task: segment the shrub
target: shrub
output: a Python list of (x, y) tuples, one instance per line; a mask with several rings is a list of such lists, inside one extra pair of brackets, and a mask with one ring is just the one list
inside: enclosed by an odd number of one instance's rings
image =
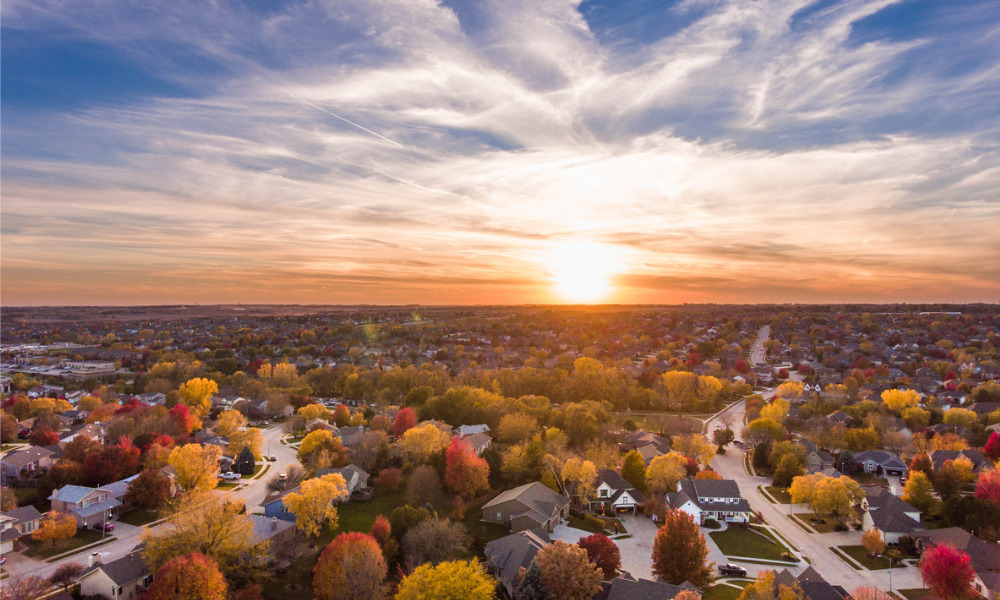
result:
[(719, 522), (714, 519), (709, 518), (703, 523), (703, 527), (710, 529), (719, 529), (721, 526)]

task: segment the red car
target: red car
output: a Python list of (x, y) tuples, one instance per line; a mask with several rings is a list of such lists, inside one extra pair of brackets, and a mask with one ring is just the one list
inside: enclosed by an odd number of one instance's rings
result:
[(114, 523), (108, 522), (104, 522), (102, 523), (97, 523), (93, 525), (93, 528), (97, 530), (102, 530), (108, 532), (114, 531), (115, 527)]

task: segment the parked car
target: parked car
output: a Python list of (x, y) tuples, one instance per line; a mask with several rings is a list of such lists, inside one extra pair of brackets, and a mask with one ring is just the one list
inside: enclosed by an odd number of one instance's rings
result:
[(103, 522), (101, 523), (97, 523), (93, 525), (93, 528), (100, 531), (101, 530), (108, 532), (114, 531), (115, 527), (114, 523), (110, 522)]
[(238, 480), (242, 478), (241, 474), (233, 472), (228, 472), (220, 474), (220, 478), (227, 480)]
[(268, 461), (273, 462), (274, 462), (277, 460), (275, 455), (271, 455), (268, 457)]
[(747, 570), (739, 566), (731, 563), (719, 565), (719, 571), (724, 575), (728, 576), (732, 576), (745, 577), (747, 574)]

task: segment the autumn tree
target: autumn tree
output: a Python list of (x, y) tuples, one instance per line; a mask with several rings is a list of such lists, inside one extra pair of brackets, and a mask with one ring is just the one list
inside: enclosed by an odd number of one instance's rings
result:
[(338, 404), (331, 413), (330, 417), (337, 427), (345, 427), (350, 425), (351, 414), (349, 409), (344, 404)]
[(38, 576), (21, 573), (14, 573), (8, 578), (4, 580), (2, 589), (0, 589), (0, 600), (37, 600), (45, 596), (51, 585), (49, 581)]
[(531, 437), (539, 428), (538, 424), (535, 418), (524, 413), (518, 412), (505, 415), (501, 418), (498, 426), (496, 435), (498, 440), (505, 443), (519, 443), (524, 441)]
[(928, 512), (937, 502), (933, 492), (933, 486), (929, 477), (922, 471), (911, 471), (903, 490), (902, 499), (923, 513)]
[(787, 454), (781, 458), (774, 472), (773, 479), (773, 486), (788, 487), (795, 478), (805, 475), (805, 469), (799, 459), (795, 455)]
[(77, 531), (77, 523), (74, 517), (67, 513), (52, 510), (43, 517), (40, 522), (39, 528), (32, 532), (32, 539), (39, 542), (44, 542), (46, 546), (51, 546), (53, 542), (70, 538), (76, 535)]
[(125, 496), (126, 502), (131, 505), (149, 510), (155, 510), (163, 506), (170, 499), (171, 483), (168, 477), (158, 470), (145, 470), (129, 483)]
[(339, 534), (323, 550), (313, 570), (313, 590), (315, 598), (319, 600), (378, 600), (385, 597), (384, 581), (387, 574), (387, 565), (379, 545), (373, 537), (362, 533), (353, 532)]
[(713, 579), (711, 564), (707, 564), (708, 550), (704, 536), (699, 533), (699, 528), (690, 515), (680, 510), (670, 510), (666, 514), (662, 525), (659, 529), (654, 540), (652, 556), (653, 562), (653, 573), (660, 576), (669, 583), (679, 585), (685, 581), (689, 581), (698, 587), (706, 587)]
[(920, 399), (919, 393), (913, 390), (890, 389), (892, 390), (885, 390), (881, 395), (882, 400), (888, 409), (901, 413), (906, 410), (917, 406)]
[(920, 561), (921, 576), (925, 585), (937, 596), (945, 600), (962, 600), (975, 598), (977, 594), (972, 585), (975, 575), (969, 555), (951, 546), (942, 544), (924, 551)]
[(785, 429), (781, 424), (769, 419), (759, 418), (750, 423), (745, 429), (743, 435), (743, 439), (751, 448), (755, 448), (766, 440), (773, 442), (782, 440), (787, 437), (787, 433)]
[(1000, 433), (993, 431), (984, 447), (983, 454), (991, 460), (994, 461), (1000, 460)]
[(729, 427), (722, 428), (718, 428), (712, 433), (713, 441), (719, 448), (724, 449), (729, 444), (733, 442), (735, 438), (735, 432)]
[(211, 397), (218, 392), (218, 386), (216, 382), (212, 380), (204, 378), (194, 378), (181, 385), (178, 391), (184, 404), (191, 408), (192, 413), (198, 418), (202, 419), (208, 414), (211, 409)]
[(329, 421), (332, 416), (330, 410), (321, 404), (315, 403), (311, 403), (299, 408), (296, 412), (297, 415), (302, 417), (307, 420), (318, 419), (325, 421)]
[(401, 452), (404, 459), (411, 464), (420, 464), (426, 462), (430, 456), (442, 451), (450, 444), (451, 436), (431, 423), (424, 423), (405, 431), (400, 441)]
[(222, 412), (219, 416), (215, 429), (217, 435), (228, 437), (233, 433), (247, 425), (247, 419), (239, 411), (230, 409)]
[(253, 458), (258, 460), (262, 458), (263, 444), (263, 436), (261, 430), (257, 428), (244, 428), (241, 430), (237, 430), (231, 433), (229, 437), (229, 450), (234, 455), (245, 448), (250, 448)]
[(347, 465), (349, 461), (347, 452), (341, 443), (340, 439), (334, 437), (331, 431), (324, 429), (320, 429), (309, 433), (303, 438), (298, 451), (298, 459), (311, 473), (320, 468), (339, 468)]
[(636, 489), (641, 492), (645, 493), (647, 489), (646, 470), (646, 465), (644, 460), (639, 452), (633, 450), (628, 453), (624, 460), (621, 473), (622, 478)]
[(32, 430), (29, 436), (29, 441), (32, 446), (48, 446), (56, 444), (59, 442), (59, 435), (49, 427), (45, 426)]
[(440, 478), (436, 469), (428, 465), (419, 465), (411, 474), (407, 481), (406, 492), (407, 501), (414, 505), (423, 506), (428, 506), (441, 503), (443, 499), (443, 493)]
[(621, 558), (619, 549), (615, 543), (608, 537), (599, 533), (582, 538), (576, 543), (587, 551), (588, 559), (603, 572), (604, 578), (608, 579), (612, 578), (621, 566)]
[(683, 455), (673, 452), (664, 455), (658, 456), (653, 459), (646, 471), (646, 475), (648, 487), (655, 495), (661, 495), (665, 493), (674, 491), (678, 482), (683, 478), (686, 472), (685, 467), (687, 461)]
[(870, 557), (875, 557), (883, 553), (885, 549), (885, 543), (881, 532), (877, 528), (873, 527), (864, 532), (861, 539), (861, 544), (868, 553)]
[(514, 595), (514, 600), (551, 600), (541, 576), (541, 571), (536, 560), (532, 559), (529, 566), (519, 578), (517, 586)]
[(61, 587), (66, 590), (75, 583), (78, 578), (84, 573), (85, 569), (80, 563), (63, 563), (49, 576), (49, 581), (53, 586)]
[(933, 476), (933, 466), (929, 456), (925, 453), (921, 453), (914, 456), (910, 464), (909, 469), (911, 473), (917, 471), (922, 472), (929, 477)]
[(802, 600), (804, 596), (802, 589), (797, 581), (793, 581), (789, 584), (781, 584), (777, 582), (775, 570), (767, 570), (759, 573), (755, 580), (745, 587), (739, 596), (737, 600)]
[[(787, 418), (790, 408), (790, 403), (782, 397), (776, 396), (770, 403), (763, 406), (760, 412), (760, 418), (772, 421), (779, 424), (783, 424)], [(779, 391), (782, 386), (797, 385), (801, 388), (801, 384), (795, 384), (793, 381), (779, 386)]]
[(219, 462), (222, 452), (218, 446), (193, 443), (175, 447), (169, 455), (169, 464), (176, 470), (176, 482), (184, 490), (190, 492), (200, 492), (214, 489), (218, 485)]
[(1000, 506), (1000, 470), (995, 469), (991, 469), (981, 473), (978, 478), (975, 493), (975, 498), (992, 501), (995, 505)]
[(569, 544), (559, 539), (537, 551), (535, 559), (539, 567), (542, 580), (551, 597), (563, 600), (590, 600), (600, 588), (601, 570), (589, 560), (587, 551), (581, 547)]
[(495, 584), (493, 578), (487, 575), (477, 561), (453, 561), (432, 565), (422, 565), (401, 581), (394, 600), (493, 600), (495, 596)]
[(4, 512), (16, 509), (18, 506), (18, 502), (17, 495), (8, 487), (5, 486), (0, 489), (0, 511)]
[(978, 415), (973, 411), (969, 409), (959, 408), (952, 408), (944, 412), (943, 422), (948, 425), (953, 425), (970, 429), (974, 427), (978, 422)]
[(452, 441), (446, 452), (445, 484), (465, 499), (471, 499), (481, 492), (489, 489), (489, 467), (485, 460), (478, 456), (468, 443), (456, 436)]
[(590, 461), (574, 457), (567, 460), (563, 465), (560, 475), (573, 495), (583, 503), (587, 503), (595, 491), (596, 487), (597, 471), (595, 465)]
[(215, 560), (203, 554), (193, 552), (168, 561), (155, 572), (153, 580), (144, 597), (148, 600), (228, 600), (228, 585)]
[(390, 521), (392, 534), (399, 540), (403, 540), (407, 532), (418, 524), (426, 520), (432, 518), (430, 512), (423, 508), (418, 508), (408, 505), (403, 505), (395, 508), (390, 515), (389, 519)]
[(393, 426), (393, 434), (396, 438), (400, 438), (402, 436), (410, 429), (416, 426), (418, 421), (415, 411), (409, 407), (403, 407), (397, 414)]
[(936, 472), (934, 478), (934, 487), (942, 499), (946, 499), (959, 493), (965, 485), (973, 480), (973, 466), (970, 460), (963, 456), (953, 460), (947, 460)]
[(470, 539), (465, 527), (459, 522), (433, 517), (417, 524), (408, 530), (403, 537), (403, 542), (402, 546), (407, 565), (412, 568), (425, 563), (435, 564), (462, 557), (468, 551)]
[(672, 443), (672, 448), (676, 451), (683, 455), (698, 461), (703, 465), (707, 466), (716, 453), (718, 447), (710, 443), (703, 435), (697, 434), (684, 434), (673, 438)]
[(850, 595), (851, 600), (896, 600), (896, 597), (878, 589), (872, 586), (860, 586), (853, 591)]
[(334, 504), (347, 499), (349, 495), (344, 477), (337, 473), (332, 473), (319, 478), (308, 479), (302, 482), (298, 492), (292, 492), (286, 495), (283, 500), (285, 506), (296, 518), (296, 525), (312, 538), (318, 537), (324, 527), (328, 525), (332, 528), (336, 528), (338, 520), (338, 513)]

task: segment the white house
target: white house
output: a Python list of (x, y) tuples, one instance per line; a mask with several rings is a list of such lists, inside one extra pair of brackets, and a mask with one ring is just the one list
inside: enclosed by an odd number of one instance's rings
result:
[(645, 502), (645, 497), (614, 470), (602, 469), (597, 472), (595, 496), (590, 502), (591, 510), (604, 510), (608, 512), (614, 512), (630, 510), (634, 513), (638, 505)]
[(678, 492), (666, 494), (667, 504), (672, 508), (681, 510), (691, 515), (697, 523), (702, 524), (708, 519), (730, 523), (748, 523), (752, 513), (750, 506), (741, 496), (737, 483), (732, 480), (695, 480), (687, 478), (680, 481)]

